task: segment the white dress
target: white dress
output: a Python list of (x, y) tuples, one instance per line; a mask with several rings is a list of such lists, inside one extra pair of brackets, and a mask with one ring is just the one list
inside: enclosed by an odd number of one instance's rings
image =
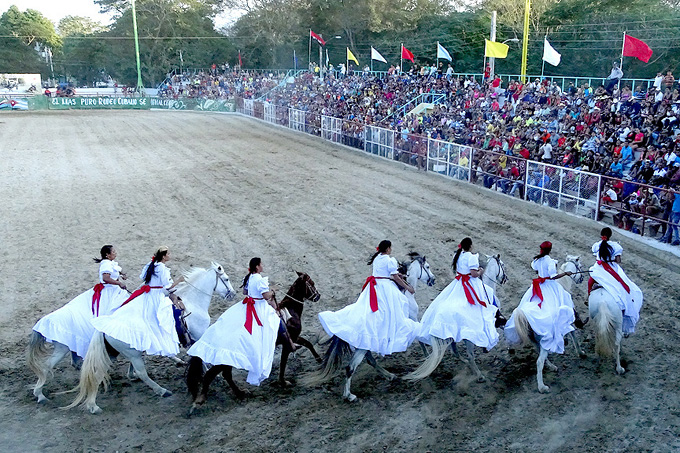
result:
[[(498, 343), (499, 336), (495, 326), (495, 318), (498, 308), (493, 304), (494, 298), (494, 293), (492, 288), (482, 282), (480, 278), (471, 277), (469, 271), (479, 269), (479, 255), (468, 252), (462, 252), (456, 264), (457, 277), (439, 294), (427, 309), (422, 318), (419, 339), (429, 344), (431, 336), (441, 339), (452, 339), (456, 342), (467, 340), (480, 347), (491, 349)], [(466, 294), (466, 287), (472, 299), (472, 304)]]
[[(168, 289), (173, 283), (170, 274), (170, 270), (162, 263), (154, 263), (155, 271), (148, 284), (143, 285), (141, 289), (150, 288), (145, 292), (117, 309), (110, 315), (97, 317), (92, 323), (95, 329), (104, 333), (108, 336), (128, 344), (131, 348), (153, 355), (173, 356), (179, 352), (177, 336), (171, 301), (166, 294)], [(143, 269), (140, 278), (144, 280), (149, 263)]]
[[(262, 294), (269, 291), (268, 278), (263, 277), (259, 274), (250, 274), (247, 287), (248, 297), (254, 299), (254, 308), (257, 315), (257, 320), (253, 315), (248, 313), (248, 306), (245, 301), (236, 303), (221, 315), (217, 321), (209, 327), (199, 340), (186, 352), (190, 355), (200, 357), (204, 362), (214, 365), (227, 365), (248, 371), (247, 382), (253, 385), (259, 386), (261, 382), (268, 378), (271, 371), (280, 319), (273, 308), (262, 298)], [(250, 320), (251, 333), (245, 328), (249, 316)]]
[(326, 311), (319, 313), (319, 319), (326, 332), (343, 340), (353, 347), (359, 349), (363, 349), (383, 355), (405, 351), (414, 340), (418, 332), (420, 324), (410, 319), (407, 312), (408, 302), (390, 276), (397, 273), (398, 265), (395, 259), (385, 254), (380, 254), (374, 259), (372, 276), (375, 280), (375, 295), (377, 299), (377, 307), (371, 307), (371, 284), (366, 285), (355, 303), (349, 305), (338, 311)]
[[(622, 284), (601, 265), (596, 262), (590, 269), (591, 277), (607, 291), (615, 300), (623, 312), (623, 332), (629, 334), (635, 332), (635, 326), (639, 320), (639, 315), (643, 302), (643, 295), (639, 287), (627, 277), (621, 266), (615, 262), (608, 263), (611, 267), (629, 287), (630, 292), (626, 291)], [(611, 257), (612, 261), (617, 256), (621, 255), (623, 251), (621, 245), (613, 241), (607, 241), (613, 250)], [(592, 251), (597, 261), (600, 261), (599, 250), (602, 240), (593, 245)]]
[(67, 346), (80, 357), (84, 357), (86, 353), (94, 331), (91, 321), (98, 315), (106, 315), (122, 304), (129, 294), (117, 285), (105, 284), (102, 275), (108, 273), (112, 279), (119, 280), (121, 269), (117, 262), (109, 260), (101, 260), (99, 270), (99, 282), (103, 285), (98, 305), (93, 299), (95, 292), (94, 288), (89, 289), (72, 300), (64, 306), (40, 319), (32, 329), (43, 335), (48, 342), (57, 342)]
[[(556, 280), (546, 280), (540, 284), (537, 279), (543, 298), (542, 302), (538, 295), (534, 295), (534, 284), (525, 293), (516, 309), (522, 309), (534, 333), (541, 337), (540, 344), (543, 349), (553, 353), (564, 354), (564, 336), (575, 329), (571, 324), (575, 321), (574, 308), (571, 296)], [(557, 260), (553, 260), (549, 255), (532, 261), (531, 268), (537, 271), (539, 278), (548, 278), (557, 275)], [(515, 328), (515, 311), (504, 328), (506, 340), (511, 344), (518, 344), (520, 340)]]

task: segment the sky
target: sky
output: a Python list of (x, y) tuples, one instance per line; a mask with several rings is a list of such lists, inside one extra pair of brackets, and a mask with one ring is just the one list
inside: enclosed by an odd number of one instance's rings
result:
[[(52, 21), (56, 26), (63, 17), (68, 16), (83, 16), (88, 17), (107, 26), (111, 21), (111, 14), (103, 14), (99, 12), (99, 6), (95, 4), (93, 0), (69, 0), (65, 1), (49, 0), (0, 0), (0, 14), (8, 10), (11, 5), (15, 5), (22, 11), (29, 9), (34, 9), (40, 12), (46, 17)], [(227, 12), (217, 17), (216, 22), (218, 28), (229, 23), (238, 17), (238, 13), (230, 12)]]

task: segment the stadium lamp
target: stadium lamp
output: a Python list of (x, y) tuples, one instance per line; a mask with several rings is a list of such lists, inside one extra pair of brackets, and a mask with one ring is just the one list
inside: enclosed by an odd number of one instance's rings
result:
[(503, 43), (512, 42), (516, 43), (521, 41), (516, 37), (513, 38), (509, 39), (508, 39), (502, 42)]

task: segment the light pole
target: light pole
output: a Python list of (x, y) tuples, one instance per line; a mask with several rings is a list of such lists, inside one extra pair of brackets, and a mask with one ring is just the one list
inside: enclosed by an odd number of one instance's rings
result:
[(135, 43), (136, 62), (137, 72), (137, 92), (143, 93), (144, 89), (141, 76), (141, 68), (139, 50), (139, 43), (138, 36), (136, 15), (135, 0), (132, 0), (132, 9), (133, 27)]

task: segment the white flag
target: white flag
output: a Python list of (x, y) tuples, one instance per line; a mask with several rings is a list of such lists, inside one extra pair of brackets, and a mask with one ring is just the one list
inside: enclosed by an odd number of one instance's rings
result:
[(554, 66), (558, 66), (561, 60), (561, 54), (556, 51), (549, 43), (545, 37), (544, 39), (544, 43), (543, 60), (550, 64)]
[(448, 51), (438, 42), (437, 43), (437, 59), (445, 59), (451, 61), (452, 61), (452, 59)]
[(372, 47), (371, 48), (371, 59), (374, 60), (380, 61), (384, 63), (388, 63), (387, 62), (381, 54), (376, 50)]

